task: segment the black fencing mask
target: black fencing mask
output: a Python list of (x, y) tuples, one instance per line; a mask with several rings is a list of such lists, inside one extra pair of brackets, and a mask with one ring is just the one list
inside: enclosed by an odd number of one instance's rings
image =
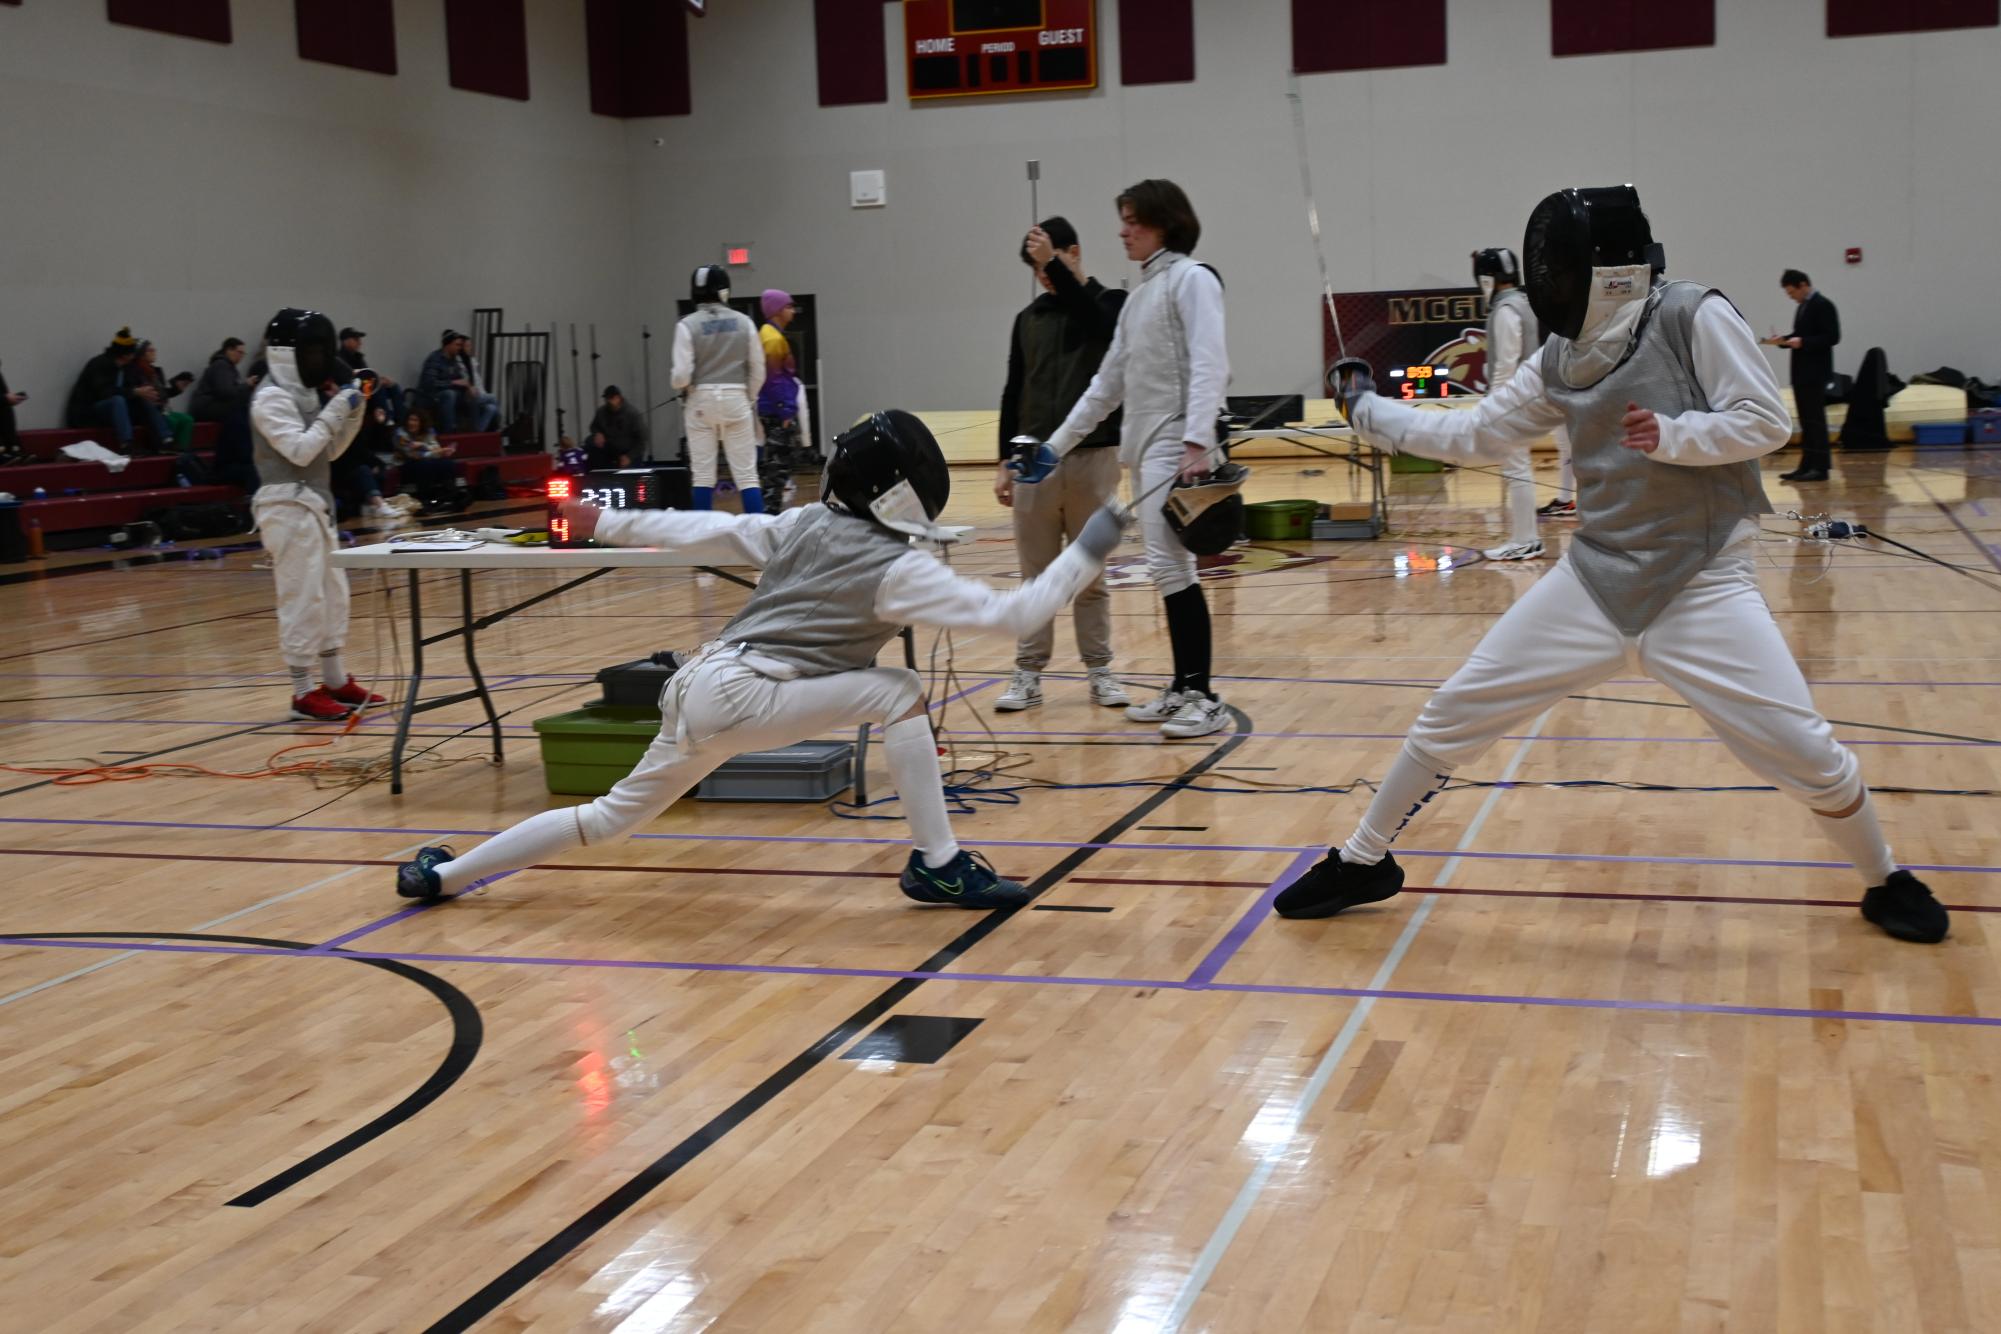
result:
[(1483, 249), (1472, 253), (1472, 270), (1474, 278), (1484, 297), (1491, 300), (1497, 283), (1503, 281), (1519, 285), (1521, 281), (1519, 264), (1514, 251), (1504, 247)]
[(1653, 241), (1650, 225), (1633, 185), (1565, 189), (1545, 197), (1531, 214), (1523, 243), (1527, 294), (1538, 319), (1551, 334), (1574, 340), (1580, 337), (1594, 296), (1594, 271), (1646, 266), (1651, 272), (1641, 278), (1637, 295), (1644, 296), (1652, 281), (1665, 267), (1664, 249)]
[(727, 303), (730, 295), (730, 277), (726, 268), (716, 265), (703, 265), (694, 270), (691, 279), (691, 299), (698, 303)]
[(310, 309), (286, 308), (278, 312), (267, 325), (265, 339), (268, 346), (292, 348), (300, 383), (307, 388), (316, 388), (335, 375), (339, 366), (335, 325), (325, 314)]
[(935, 524), (950, 495), (950, 470), (933, 434), (923, 422), (906, 411), (878, 411), (837, 438), (827, 467), (823, 492), (832, 508), (866, 519), (894, 532), (940, 541), (956, 540), (958, 534)]

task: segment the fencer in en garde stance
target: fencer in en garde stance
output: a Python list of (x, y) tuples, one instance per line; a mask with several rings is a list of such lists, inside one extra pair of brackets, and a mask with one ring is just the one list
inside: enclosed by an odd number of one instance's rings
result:
[(1542, 200), (1529, 220), (1523, 251), (1530, 302), (1551, 335), (1542, 350), (1472, 411), (1425, 411), (1377, 396), (1366, 363), (1344, 359), (1335, 374), (1344, 416), (1373, 445), (1448, 460), (1503, 460), (1516, 443), (1568, 425), (1582, 523), (1563, 558), (1492, 626), (1466, 663), (1431, 697), (1353, 835), (1276, 897), (1281, 917), (1323, 917), (1395, 895), (1404, 880), (1388, 846), (1456, 770), (1554, 702), (1634, 665), (1681, 696), (1746, 766), (1815, 813), (1817, 825), (1863, 875), (1862, 915), (1894, 938), (1931, 944), (1946, 937), (1949, 916), (1921, 881), (1896, 866), (1852, 753), (1835, 740), (1758, 589), (1754, 548), (1758, 515), (1769, 512), (1756, 459), (1785, 445), (1791, 424), (1753, 333), (1727, 298), (1695, 282), (1660, 280), (1665, 262), (1632, 186), (1563, 190)]
[(367, 400), (377, 381), (368, 373), (341, 387), (329, 383), (338, 363), (335, 325), (318, 311), (288, 308), (275, 314), (266, 329), (268, 374), (252, 399), (253, 453), (260, 485), (252, 500), (253, 520), (273, 564), (280, 649), (292, 681), (291, 717), (313, 722), (346, 719), (357, 707), (384, 702), (354, 680), (341, 660), (349, 619), (349, 584), (345, 573), (330, 562), (338, 547), (330, 464), (351, 445), (365, 421)]
[(862, 724), (883, 724), (882, 749), (912, 833), (913, 848), (899, 883), (905, 895), (920, 902), (982, 909), (1024, 904), (1029, 894), (954, 841), (920, 678), (912, 670), (874, 666), (877, 653), (904, 625), (997, 629), (1017, 638), (1045, 623), (1097, 576), (1120, 537), (1122, 515), (1110, 505), (1099, 511), (1042, 575), (1008, 592), (959, 576), (911, 539), (951, 540), (953, 534), (934, 525), (951, 489), (948, 467), (930, 430), (907, 412), (877, 412), (836, 440), (822, 486), (823, 501), (772, 515), (689, 511), (601, 511), (577, 503), (564, 507), (574, 533), (612, 544), (664, 547), (708, 562), (753, 564), (764, 571), (746, 604), (718, 635), (676, 672), (662, 695), (660, 732), (636, 768), (601, 799), (532, 816), (460, 857), (443, 847), (428, 847), (398, 869), (398, 894), (431, 900), (576, 847), (621, 839), (662, 812), (726, 759)]

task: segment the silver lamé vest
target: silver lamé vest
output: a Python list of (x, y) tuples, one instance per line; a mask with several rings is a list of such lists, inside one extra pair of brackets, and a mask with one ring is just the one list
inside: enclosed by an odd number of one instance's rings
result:
[[(1525, 293), (1515, 287), (1496, 290), (1491, 300), (1485, 330), (1485, 343), (1488, 359), (1487, 388), (1490, 393), (1498, 389), (1518, 368), (1534, 356), (1538, 323)], [(1523, 343), (1520, 358), (1514, 366), (1497, 369), (1493, 358), (1497, 315), (1511, 307), (1517, 307), (1523, 330)]]
[(1771, 512), (1756, 460), (1712, 466), (1676, 466), (1621, 447), (1622, 419), (1630, 402), (1666, 417), (1712, 409), (1695, 375), (1691, 340), (1695, 314), (1702, 301), (1721, 294), (1693, 282), (1672, 282), (1656, 288), (1639, 323), (1636, 348), (1625, 362), (1588, 389), (1568, 388), (1560, 370), (1569, 341), (1553, 335), (1542, 349), (1541, 369), (1548, 398), (1563, 410), (1571, 441), (1581, 523), (1569, 548), (1571, 566), (1601, 609), (1625, 634), (1638, 635), (1724, 546), (1745, 517)]
[(815, 504), (794, 529), (789, 540), (766, 565), (749, 600), (716, 638), (727, 644), (742, 644), (797, 669), (801, 675), (824, 675), (872, 666), (882, 646), (901, 629), (878, 618), (875, 611), (876, 593), (889, 567), (911, 550), (908, 541), (865, 521)]
[(691, 386), (724, 385), (747, 386), (749, 378), (750, 345), (757, 337), (756, 329), (746, 316), (725, 306), (711, 303), (702, 305), (679, 322), (689, 330), (693, 357)]
[[(323, 449), (307, 465), (299, 466), (276, 449), (252, 426), (253, 458), (259, 481), (259, 497), (282, 498), (284, 488), (295, 486), (316, 493), (326, 505), (329, 518), (337, 512), (331, 486), (331, 460)], [(300, 408), (303, 428), (310, 428), (325, 410), (324, 404), (306, 412), (303, 405), (307, 397), (317, 399), (317, 393), (300, 394), (273, 379), (268, 379), (257, 389), (257, 396), (279, 395)]]
[(1119, 335), (1125, 359), (1121, 461), (1131, 466), (1150, 443), (1164, 439), (1179, 444), (1187, 434), (1183, 424), (1190, 373), (1189, 350), (1175, 303), (1179, 283), (1188, 277), (1181, 270), (1193, 261), (1175, 251), (1161, 250), (1145, 262), (1142, 279), (1120, 310)]

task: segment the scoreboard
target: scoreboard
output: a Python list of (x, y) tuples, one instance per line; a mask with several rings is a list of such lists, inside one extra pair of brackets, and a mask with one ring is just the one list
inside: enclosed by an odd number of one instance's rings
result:
[(903, 0), (909, 98), (913, 101), (953, 97), (1095, 88), (1097, 84), (1095, 0)]

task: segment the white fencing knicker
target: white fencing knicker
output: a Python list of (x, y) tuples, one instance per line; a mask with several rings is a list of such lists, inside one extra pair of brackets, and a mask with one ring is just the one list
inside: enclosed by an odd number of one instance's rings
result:
[(695, 385), (687, 391), (684, 414), (692, 488), (713, 488), (716, 482), (718, 441), (723, 445), (738, 489), (758, 486), (757, 459), (758, 423), (751, 397), (743, 385)]
[(276, 586), (276, 606), (281, 652), (288, 668), (312, 668), (323, 653), (344, 647), (348, 629), (350, 592), (347, 574), (330, 561), (339, 541), (331, 519), (317, 506), (299, 499), (253, 499), (252, 513), (264, 546), (271, 556)]

